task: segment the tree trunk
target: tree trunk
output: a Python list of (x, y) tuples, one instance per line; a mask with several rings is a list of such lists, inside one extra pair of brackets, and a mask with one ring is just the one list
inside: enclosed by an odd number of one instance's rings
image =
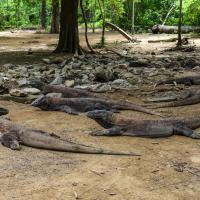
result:
[(41, 9), (41, 28), (45, 28), (44, 29), (46, 28), (47, 16), (46, 5), (47, 7), (46, 2), (46, 0), (42, 0)]
[(102, 48), (105, 44), (105, 11), (104, 13), (105, 9), (104, 7), (105, 3), (104, 5), (104, 0), (102, 0), (102, 4), (103, 4), (102, 6), (100, 0), (98, 0), (99, 7), (102, 19), (102, 29), (101, 44)]
[(16, 25), (17, 29), (19, 26), (20, 12), (20, 0), (17, 0), (16, 4), (15, 8), (16, 7), (15, 11)]
[[(165, 33), (169, 34), (178, 33), (178, 26), (174, 26), (160, 25), (154, 25), (152, 28), (152, 33), (156, 34), (161, 33)], [(196, 33), (200, 33), (200, 26), (181, 26), (181, 32), (185, 34), (186, 33), (194, 32)]]
[(94, 34), (95, 32), (95, 23), (96, 9), (96, 0), (94, 2), (93, 8), (92, 19), (92, 28)]
[(180, 47), (181, 47), (182, 43), (182, 0), (180, 0), (179, 16), (179, 20), (178, 31), (178, 41), (177, 46)]
[(59, 0), (52, 0), (52, 18), (51, 25), (51, 29), (50, 33), (59, 33)]
[(78, 25), (77, 17), (78, 7), (79, 0), (61, 0), (61, 5), (60, 24), (60, 29), (59, 40), (58, 45), (55, 51), (56, 53), (65, 52), (74, 54), (76, 53), (80, 53), (81, 51), (79, 45)]

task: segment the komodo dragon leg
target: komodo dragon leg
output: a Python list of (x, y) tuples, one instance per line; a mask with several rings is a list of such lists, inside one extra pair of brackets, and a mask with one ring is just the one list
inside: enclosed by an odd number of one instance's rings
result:
[(193, 139), (200, 139), (200, 134), (187, 127), (179, 125), (178, 125), (174, 127), (174, 134), (179, 135), (183, 135), (187, 137), (189, 137)]
[(75, 111), (75, 110), (68, 106), (64, 105), (61, 105), (53, 107), (54, 112), (55, 111), (59, 111), (74, 115), (78, 115), (79, 113)]
[(121, 128), (119, 127), (113, 127), (109, 129), (100, 130), (102, 131), (96, 131), (89, 134), (92, 136), (121, 136), (123, 133)]
[(102, 103), (97, 103), (94, 105), (88, 105), (85, 110), (86, 110), (86, 112), (93, 110), (108, 110), (108, 108), (104, 105), (100, 104)]

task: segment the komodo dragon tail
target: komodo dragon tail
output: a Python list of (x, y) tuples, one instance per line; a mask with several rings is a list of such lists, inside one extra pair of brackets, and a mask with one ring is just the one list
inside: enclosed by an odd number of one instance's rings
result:
[[(132, 152), (123, 152), (119, 151), (107, 150), (102, 148), (98, 148), (90, 146), (82, 145), (84, 144), (79, 144), (75, 143), (60, 139), (57, 139), (61, 142), (57, 141), (55, 147), (50, 149), (54, 150), (63, 151), (75, 153), (93, 154), (98, 154), (113, 155), (117, 155), (134, 156), (140, 156), (139, 154)], [(44, 144), (42, 148), (45, 148), (45, 146)], [(47, 148), (48, 150), (48, 147)]]
[(20, 135), (20, 139), (21, 143), (27, 146), (44, 149), (51, 150), (61, 151), (66, 152), (80, 153), (91, 154), (99, 154), (116, 155), (139, 156), (139, 154), (132, 152), (123, 152), (108, 150), (103, 149), (76, 143), (50, 135), (42, 131), (26, 129), (26, 133)]
[(176, 101), (167, 103), (160, 104), (154, 105), (155, 104), (150, 104), (146, 107), (151, 108), (163, 108), (172, 107), (176, 107), (188, 105), (192, 105), (195, 104), (200, 103), (200, 97), (196, 95), (197, 96), (192, 96), (192, 97)]
[(119, 110), (120, 109), (123, 109), (137, 111), (153, 115), (157, 115), (158, 116), (163, 117), (161, 113), (155, 112), (147, 108), (145, 108), (141, 106), (126, 102), (127, 103), (122, 102), (117, 106)]

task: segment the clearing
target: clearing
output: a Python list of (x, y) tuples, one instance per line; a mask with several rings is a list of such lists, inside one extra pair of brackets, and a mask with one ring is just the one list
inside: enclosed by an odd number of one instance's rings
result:
[[(76, 199), (93, 200), (171, 200), (185, 200), (189, 199), (198, 200), (200, 195), (200, 142), (189, 138), (178, 136), (174, 136), (169, 138), (153, 139), (122, 137), (92, 137), (87, 134), (93, 130), (102, 129), (93, 120), (86, 118), (83, 114), (79, 116), (71, 116), (65, 113), (41, 111), (29, 105), (6, 101), (1, 101), (1, 106), (8, 108), (10, 112), (9, 116), (13, 122), (18, 122), (26, 125), (30, 127), (56, 133), (62, 137), (88, 145), (118, 150), (130, 150), (141, 153), (141, 157), (131, 157), (75, 154), (34, 149), (27, 147), (23, 147), (21, 151), (12, 151), (4, 147), (0, 146), (0, 200), (11, 200), (15, 199), (24, 200), (33, 199), (72, 200)], [(55, 47), (57, 40), (57, 35), (52, 35), (40, 33), (36, 34), (32, 31), (18, 31), (14, 32), (0, 32), (0, 67), (7, 63), (18, 64), (36, 63), (43, 65), (41, 59), (52, 56), (51, 52)], [(160, 39), (175, 37), (175, 35), (152, 35), (144, 34), (136, 37), (142, 42), (132, 44), (131, 48), (134, 55), (142, 58), (146, 56), (150, 57), (155, 53), (157, 57), (165, 55), (162, 50), (173, 47), (175, 43), (148, 43), (147, 40)], [(166, 109), (161, 109), (165, 113), (172, 116), (192, 116), (200, 114), (199, 104), (191, 106)], [(131, 43), (124, 43), (124, 39), (119, 34), (111, 32), (107, 34), (107, 42), (114, 42), (112, 45), (130, 47)], [(141, 103), (140, 94), (148, 86), (143, 86), (143, 90), (139, 88), (134, 95), (129, 95), (125, 92), (123, 94), (112, 94), (112, 96), (130, 100), (136, 103)], [(121, 114), (138, 118), (152, 118), (152, 116), (135, 112), (126, 111)], [(99, 41), (100, 32), (88, 35), (93, 44)], [(166, 55), (188, 56), (188, 52), (171, 52)], [(191, 39), (190, 43), (200, 45), (200, 39)], [(198, 49), (191, 54), (195, 60), (199, 54)], [(33, 55), (26, 55), (29, 48), (33, 49)], [(183, 73), (191, 73), (195, 72), (190, 68)], [(123, 43), (115, 42), (117, 40)]]

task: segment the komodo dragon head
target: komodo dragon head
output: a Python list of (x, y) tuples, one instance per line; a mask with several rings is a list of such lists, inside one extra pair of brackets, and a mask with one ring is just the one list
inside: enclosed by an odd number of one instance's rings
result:
[(45, 109), (47, 106), (48, 108), (48, 98), (44, 95), (42, 95), (39, 97), (34, 101), (33, 101), (31, 105), (35, 107), (40, 107), (38, 108)]
[(114, 125), (109, 122), (111, 121), (113, 114), (114, 113), (109, 111), (103, 110), (94, 110), (92, 111), (87, 112), (87, 117), (88, 117), (95, 120), (98, 123), (105, 128), (110, 128)]
[(5, 115), (9, 113), (8, 109), (7, 109), (0, 107), (0, 116), (3, 115)]

